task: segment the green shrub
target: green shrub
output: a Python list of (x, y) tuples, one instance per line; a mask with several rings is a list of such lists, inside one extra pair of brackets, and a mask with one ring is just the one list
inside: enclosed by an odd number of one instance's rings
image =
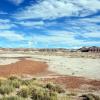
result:
[(26, 100), (22, 98), (23, 97), (13, 96), (9, 96), (11, 97), (4, 97), (0, 99), (1, 100)]
[(18, 88), (20, 87), (21, 83), (19, 80), (12, 80), (14, 81), (10, 81), (10, 83), (13, 87)]
[(38, 80), (36, 78), (32, 78), (31, 80)]
[(52, 91), (59, 93), (64, 93), (66, 91), (58, 85), (56, 85), (48, 83), (45, 87)]
[(23, 88), (19, 91), (18, 91), (17, 95), (23, 97), (23, 98), (27, 98), (29, 95), (29, 89), (27, 88)]
[(34, 100), (57, 100), (57, 94), (53, 92), (51, 92), (44, 90), (38, 90), (34, 89), (31, 93), (31, 99)]
[(2, 82), (4, 81), (0, 80), (0, 86), (4, 83)]
[(8, 80), (4, 80), (0, 79), (0, 86), (3, 85), (4, 85), (8, 84)]
[(22, 85), (26, 85), (27, 86), (31, 84), (30, 80), (22, 80)]
[(11, 85), (2, 85), (0, 88), (0, 94), (5, 95), (3, 94), (8, 94), (14, 91), (14, 87)]
[[(84, 98), (90, 100), (100, 100), (100, 97), (96, 95), (92, 94), (86, 94), (79, 97)], [(84, 100), (84, 99), (83, 98), (83, 100)]]
[(74, 92), (70, 92), (72, 93), (68, 93), (67, 96), (76, 96), (78, 94)]
[[(25, 85), (30, 87), (34, 86), (41, 87), (41, 83), (39, 82), (34, 78), (30, 80), (22, 80), (22, 85)], [(42, 86), (43, 86), (43, 85), (42, 84)]]
[(16, 76), (11, 76), (7, 79), (10, 80), (18, 80), (20, 79)]
[(61, 86), (57, 85), (55, 87), (56, 92), (61, 93), (65, 93), (65, 91)]
[(50, 100), (57, 100), (57, 93), (53, 92), (51, 92), (49, 93), (50, 97)]

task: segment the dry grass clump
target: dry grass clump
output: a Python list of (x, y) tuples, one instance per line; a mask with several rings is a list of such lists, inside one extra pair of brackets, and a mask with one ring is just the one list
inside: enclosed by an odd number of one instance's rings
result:
[(100, 100), (100, 97), (96, 95), (92, 94), (85, 94), (79, 97), (83, 100)]
[(5, 80), (2, 80), (1, 78), (0, 83), (0, 94), (2, 95), (9, 94), (15, 91), (17, 87), (18, 88), (19, 88), (21, 84), (19, 83), (21, 82), (16, 79), (9, 78)]
[(23, 97), (24, 98), (28, 98), (30, 94), (29, 88), (25, 87), (21, 88), (17, 93), (17, 95)]
[[(43, 84), (34, 78), (30, 80), (22, 80), (14, 76), (9, 77), (7, 80), (0, 80), (0, 93), (2, 96), (2, 98), (0, 100), (22, 100), (19, 98), (23, 98), (22, 99), (23, 100), (24, 97), (24, 100), (26, 99), (27, 100), (27, 98), (30, 98), (30, 100), (57, 100), (57, 93), (54, 92), (56, 91), (52, 91), (49, 89), (45, 88)], [(9, 94), (13, 94), (15, 96), (13, 96)], [(7, 98), (5, 94), (9, 95), (7, 96)]]
[(0, 99), (1, 100), (26, 100), (24, 98), (17, 96), (10, 96), (8, 97), (4, 97)]
[(19, 80), (21, 79), (16, 76), (11, 76), (7, 79), (10, 80)]
[[(47, 84), (43, 83), (40, 81), (33, 78), (34, 79), (28, 80), (24, 80), (14, 76), (12, 76), (7, 79), (6, 80), (0, 79), (0, 100), (72, 100), (71, 97), (77, 97), (77, 94), (69, 94), (71, 95), (66, 94), (65, 88), (64, 90), (61, 86), (49, 83)], [(88, 95), (83, 96), (85, 95), (79, 96), (81, 97), (81, 100), (85, 100), (83, 99), (82, 98), (86, 97), (84, 98), (90, 98), (87, 100), (100, 100), (100, 98), (98, 96), (91, 94), (86, 94)]]
[(17, 80), (14, 80), (10, 81), (10, 84), (15, 88), (20, 88), (21, 84), (21, 81)]
[(9, 85), (5, 84), (7, 85), (1, 85), (0, 88), (0, 94), (5, 95), (5, 94), (9, 94), (14, 91), (14, 87), (13, 86), (8, 84)]
[(32, 89), (31, 98), (33, 100), (58, 100), (57, 97), (57, 93), (44, 90), (38, 90), (34, 89), (33, 91)]
[(46, 84), (45, 88), (47, 88), (52, 91), (59, 93), (65, 93), (65, 91), (61, 86), (49, 83), (47, 84)]

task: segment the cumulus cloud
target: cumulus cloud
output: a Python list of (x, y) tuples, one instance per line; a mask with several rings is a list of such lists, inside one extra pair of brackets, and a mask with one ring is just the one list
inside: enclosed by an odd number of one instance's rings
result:
[(78, 1), (74, 0), (40, 0), (40, 2), (39, 3), (34, 5), (35, 4), (30, 4), (32, 5), (28, 6), (21, 11), (14, 15), (17, 19), (26, 19), (35, 18), (50, 19), (54, 19), (67, 16), (73, 16), (82, 17), (90, 15), (94, 13), (95, 13), (100, 10), (100, 1), (98, 0), (76, 0)]

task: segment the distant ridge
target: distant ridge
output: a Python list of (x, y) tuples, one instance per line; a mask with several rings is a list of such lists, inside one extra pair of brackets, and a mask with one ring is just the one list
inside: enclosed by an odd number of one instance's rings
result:
[(73, 49), (61, 48), (4, 48), (0, 47), (0, 51), (50, 51), (55, 52), (60, 51), (64, 52), (62, 51), (66, 52), (64, 51), (78, 52), (76, 51), (85, 52), (100, 52), (100, 47), (94, 46), (90, 46), (92, 47), (82, 47), (77, 49)]

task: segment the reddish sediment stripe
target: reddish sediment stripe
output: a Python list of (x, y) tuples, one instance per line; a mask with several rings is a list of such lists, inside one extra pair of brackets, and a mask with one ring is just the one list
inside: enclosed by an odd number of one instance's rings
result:
[(8, 76), (14, 74), (18, 75), (27, 74), (32, 75), (46, 71), (46, 70), (48, 66), (46, 63), (38, 61), (35, 61), (23, 59), (24, 60), (18, 61), (18, 62), (6, 65), (0, 65), (0, 76)]

